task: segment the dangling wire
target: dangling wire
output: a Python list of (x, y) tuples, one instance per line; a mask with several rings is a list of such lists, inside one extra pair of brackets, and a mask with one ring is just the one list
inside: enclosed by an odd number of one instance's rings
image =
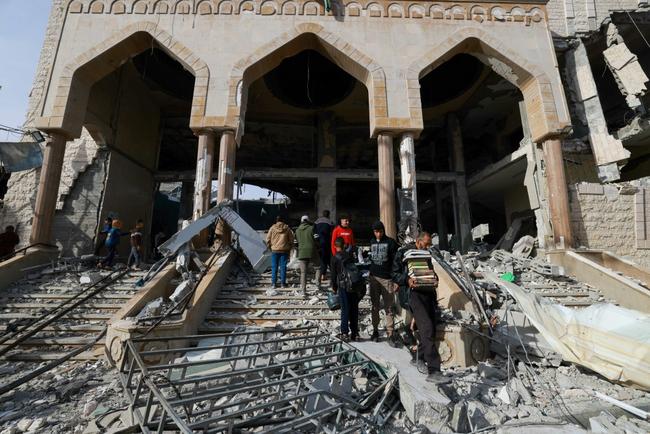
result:
[(307, 75), (307, 97), (310, 103), (313, 104), (313, 102), (310, 96), (310, 54), (308, 51)]

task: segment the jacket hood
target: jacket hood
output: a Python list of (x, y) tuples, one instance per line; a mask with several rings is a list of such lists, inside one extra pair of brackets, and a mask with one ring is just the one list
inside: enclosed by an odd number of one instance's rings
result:
[(278, 230), (282, 232), (284, 232), (290, 230), (289, 226), (286, 223), (282, 222), (277, 222), (275, 225)]

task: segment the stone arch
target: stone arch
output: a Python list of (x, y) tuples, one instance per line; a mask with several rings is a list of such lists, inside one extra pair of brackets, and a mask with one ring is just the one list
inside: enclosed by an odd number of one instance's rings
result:
[(315, 1), (307, 1), (301, 5), (300, 10), (300, 15), (313, 16), (320, 15), (324, 15), (324, 10), (321, 6), (321, 4)]
[(113, 2), (112, 3), (110, 7), (110, 13), (113, 14), (125, 14), (126, 12), (126, 7), (125, 3), (121, 0), (117, 0)]
[(68, 12), (71, 13), (75, 14), (82, 13), (83, 11), (83, 5), (80, 1), (76, 0), (74, 0), (68, 4)]
[(387, 8), (387, 15), (388, 17), (397, 18), (402, 18), (405, 16), (403, 7), (400, 4), (396, 3), (391, 3)]
[(426, 12), (424, 7), (420, 4), (410, 4), (408, 8), (408, 16), (411, 18), (422, 18), (426, 16)]
[[(409, 67), (408, 74), (409, 83), (418, 83), (419, 79), (457, 54), (462, 53), (471, 54), (489, 66), (497, 73), (520, 89), (523, 95), (533, 140), (539, 143), (546, 138), (559, 135), (568, 125), (565, 112), (561, 118), (559, 110), (563, 105), (566, 109), (566, 104), (564, 100), (558, 101), (553, 92), (553, 85), (548, 75), (536, 65), (528, 61), (514, 51), (504, 46), (503, 42), (476, 28), (466, 28), (458, 31), (452, 35), (443, 43), (433, 49)], [(409, 100), (419, 99), (419, 94), (414, 94), (420, 89), (409, 86)], [(556, 60), (548, 58), (548, 62)]]
[(188, 0), (178, 0), (176, 4), (174, 9), (174, 13), (177, 14), (190, 14), (192, 11), (192, 6)]
[(209, 0), (205, 0), (198, 4), (197, 10), (199, 15), (209, 15), (213, 13), (213, 8), (212, 4)]
[[(377, 122), (383, 122), (388, 118), (385, 74), (381, 66), (372, 59), (353, 47), (343, 39), (314, 23), (304, 23), (283, 34), (236, 63), (229, 78), (228, 105), (226, 120), (226, 126), (238, 130), (238, 135), (243, 132), (238, 128), (246, 113), (247, 94), (250, 84), (280, 64), (282, 60), (307, 49), (315, 49), (365, 85), (368, 91), (369, 105), (370, 131), (374, 131)], [(238, 98), (238, 88), (241, 95), (241, 104), (237, 104)]]
[(285, 1), (281, 6), (281, 14), (286, 15), (296, 15), (298, 11), (298, 7), (296, 3), (294, 1), (288, 0), (290, 1)]
[(153, 9), (153, 13), (160, 14), (166, 14), (170, 13), (171, 8), (167, 0), (158, 0), (153, 6), (152, 11)]
[(147, 0), (136, 0), (132, 6), (132, 13), (137, 14), (146, 14), (148, 11), (148, 7), (149, 5)]
[(51, 116), (46, 122), (48, 130), (60, 130), (72, 137), (78, 137), (81, 132), (91, 87), (96, 82), (118, 68), (128, 58), (151, 47), (153, 40), (173, 58), (179, 62), (195, 76), (195, 86), (191, 114), (193, 120), (201, 119), (205, 116), (209, 79), (209, 68), (205, 62), (191, 52), (192, 51), (154, 23), (143, 21), (127, 26), (114, 32), (112, 36), (74, 59), (66, 65), (58, 79)]
[(88, 12), (92, 14), (101, 14), (105, 12), (105, 5), (103, 1), (104, 0), (93, 0), (89, 5)]
[(234, 6), (232, 1), (230, 0), (223, 0), (218, 4), (217, 13), (223, 15), (230, 15), (234, 13)]

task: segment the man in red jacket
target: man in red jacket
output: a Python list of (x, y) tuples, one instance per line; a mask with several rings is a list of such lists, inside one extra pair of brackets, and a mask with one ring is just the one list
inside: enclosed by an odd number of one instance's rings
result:
[(340, 225), (337, 226), (332, 233), (331, 240), (331, 246), (332, 256), (336, 256), (336, 250), (334, 242), (339, 236), (344, 240), (345, 246), (344, 250), (350, 252), (356, 244), (353, 231), (349, 226), (350, 222), (349, 218), (346, 216), (341, 216), (340, 221)]

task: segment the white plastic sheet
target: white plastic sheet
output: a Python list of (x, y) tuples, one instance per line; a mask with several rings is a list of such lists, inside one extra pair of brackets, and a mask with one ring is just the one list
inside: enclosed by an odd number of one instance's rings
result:
[(602, 375), (610, 380), (650, 390), (650, 315), (606, 303), (599, 303), (580, 310), (574, 310), (539, 297), (514, 284), (500, 280), (494, 273), (485, 273), (486, 277), (507, 290), (515, 299), (523, 312), (553, 348), (557, 352), (567, 361), (584, 366)]

